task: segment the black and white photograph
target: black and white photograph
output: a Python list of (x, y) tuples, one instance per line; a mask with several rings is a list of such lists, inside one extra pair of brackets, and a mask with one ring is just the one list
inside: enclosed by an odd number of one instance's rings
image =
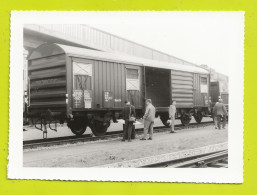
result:
[(9, 156), (8, 177), (14, 179), (27, 179), (121, 181), (185, 182), (222, 183), (243, 183), (243, 91), (244, 57), (244, 12), (62, 12), (50, 12), (14, 11), (11, 17), (11, 43)]

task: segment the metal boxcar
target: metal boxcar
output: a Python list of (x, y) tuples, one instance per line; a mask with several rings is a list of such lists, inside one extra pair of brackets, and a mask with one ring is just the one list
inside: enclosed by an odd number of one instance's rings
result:
[(31, 53), (28, 58), (29, 94), (29, 111), (28, 116), (33, 117), (37, 117), (41, 119), (41, 130), (43, 124), (46, 129), (46, 121), (49, 121), (49, 126), (52, 130), (50, 123), (54, 120), (67, 121), (67, 124), (74, 134), (79, 135), (83, 134), (89, 125), (95, 135), (104, 135), (109, 125), (111, 120), (116, 121), (120, 116), (124, 101), (127, 99), (136, 107), (137, 116), (142, 117), (144, 109), (144, 103), (146, 98), (151, 98), (156, 109), (157, 113), (165, 125), (168, 118), (168, 110), (171, 100), (177, 100), (177, 118), (180, 118), (183, 124), (188, 125), (192, 115), (200, 122), (202, 117), (208, 113), (209, 101), (209, 72), (199, 67), (194, 66), (169, 63), (145, 59), (114, 53), (104, 52), (56, 44), (42, 44)]

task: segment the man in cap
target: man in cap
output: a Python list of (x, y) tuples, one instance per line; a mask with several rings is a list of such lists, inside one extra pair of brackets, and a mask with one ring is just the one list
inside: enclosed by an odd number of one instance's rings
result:
[(155, 116), (155, 108), (152, 104), (152, 103), (151, 99), (147, 99), (146, 102), (146, 109), (145, 113), (143, 117), (144, 121), (144, 134), (143, 138), (139, 139), (142, 140), (146, 140), (147, 132), (149, 132), (149, 136), (148, 140), (152, 140), (153, 134), (153, 128)]

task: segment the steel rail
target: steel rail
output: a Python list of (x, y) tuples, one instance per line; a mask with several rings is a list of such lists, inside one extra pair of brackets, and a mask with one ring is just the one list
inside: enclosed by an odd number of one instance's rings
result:
[(215, 166), (215, 164), (221, 160), (227, 159), (228, 157), (228, 150), (225, 150), (221, 151), (207, 154), (197, 155), (199, 156), (194, 156), (187, 158), (179, 159), (172, 161), (168, 161), (155, 164), (150, 164), (142, 167), (145, 168), (158, 168), (162, 167), (167, 168), (202, 168), (209, 167), (218, 168), (222, 166)]
[[(47, 147), (59, 145), (69, 144), (73, 144), (81, 142), (85, 142), (101, 140), (106, 140), (111, 138), (115, 138), (123, 136), (123, 131), (121, 130), (117, 130), (119, 131), (108, 132), (103, 136), (93, 136), (89, 134), (87, 134), (77, 137), (79, 136), (69, 136), (52, 138), (42, 139), (31, 140), (23, 141), (23, 149), (28, 149), (42, 147)], [(211, 124), (214, 122), (210, 121), (208, 121), (199, 124), (197, 123), (192, 123), (188, 126), (178, 125), (175, 126), (175, 130), (178, 130), (190, 128), (194, 128), (201, 127), (207, 124)], [(168, 131), (170, 128), (163, 126), (154, 127), (155, 133)], [(143, 128), (137, 128), (139, 129), (135, 129), (136, 134), (140, 134), (143, 132)]]
[(204, 156), (200, 158), (198, 158), (184, 162), (170, 166), (168, 167), (175, 168), (179, 168), (196, 167), (201, 168), (206, 166), (211, 163), (214, 163), (218, 161), (223, 159), (228, 158), (228, 150), (226, 150), (224, 151), (215, 153), (210, 155)]

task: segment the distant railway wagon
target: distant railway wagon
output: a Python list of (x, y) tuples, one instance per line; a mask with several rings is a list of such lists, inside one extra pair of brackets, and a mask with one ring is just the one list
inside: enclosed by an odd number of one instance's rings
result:
[(120, 118), (122, 109), (124, 105), (124, 102), (127, 98), (136, 108), (137, 117), (142, 117), (145, 109), (145, 100), (150, 98), (156, 108), (156, 115), (159, 115), (161, 120), (165, 125), (168, 118), (168, 108), (172, 100), (177, 101), (177, 116), (185, 126), (189, 123), (193, 115), (199, 124), (204, 116), (208, 115), (210, 110), (209, 93), (210, 76), (208, 71), (202, 68), (195, 66), (169, 63), (139, 58), (117, 53), (111, 53), (68, 46), (57, 44), (42, 44), (31, 53), (28, 58), (28, 75), (29, 79), (28, 92), (28, 117), (41, 118), (41, 128), (49, 120), (49, 126), (52, 130), (50, 123), (54, 120), (67, 121), (67, 125), (75, 135), (82, 135), (89, 126), (95, 135), (104, 135), (112, 120), (116, 123), (116, 119)]
[(229, 95), (228, 92), (223, 92), (221, 91), (220, 82), (218, 81), (213, 81), (211, 82), (210, 83), (210, 98), (211, 102), (210, 107), (211, 105), (211, 110), (212, 110), (216, 102), (218, 102), (218, 101), (220, 97), (223, 101), (223, 105), (224, 104), (228, 112), (229, 106), (229, 102), (228, 104), (229, 99)]

